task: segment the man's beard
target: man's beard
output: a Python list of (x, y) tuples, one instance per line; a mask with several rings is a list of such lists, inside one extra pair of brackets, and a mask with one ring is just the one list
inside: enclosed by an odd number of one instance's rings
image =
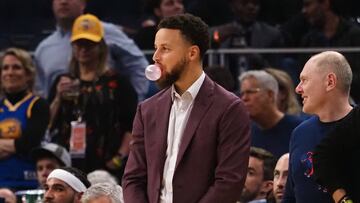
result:
[(241, 203), (242, 202), (248, 202), (253, 200), (257, 197), (257, 193), (253, 192), (253, 193), (243, 189), (242, 193), (239, 199)]
[(160, 79), (156, 81), (157, 85), (162, 89), (170, 86), (176, 82), (180, 77), (185, 68), (188, 64), (188, 62), (184, 56), (178, 63), (174, 65), (173, 69), (169, 72), (164, 71), (163, 74)]

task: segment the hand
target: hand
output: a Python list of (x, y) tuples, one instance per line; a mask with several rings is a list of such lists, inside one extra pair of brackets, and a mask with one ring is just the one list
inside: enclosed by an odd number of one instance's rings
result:
[(78, 86), (79, 81), (78, 80), (74, 80), (67, 76), (61, 76), (61, 77), (58, 83), (56, 88), (57, 92), (56, 97), (61, 98), (63, 96), (64, 92), (68, 92), (73, 90), (76, 87), (74, 86)]
[(0, 139), (0, 160), (3, 159), (4, 159), (13, 154), (16, 152), (15, 148), (14, 139)]
[(237, 34), (237, 33), (239, 29), (234, 23), (230, 23), (228, 24), (222, 25), (216, 28), (216, 30), (217, 30), (219, 34), (219, 38), (220, 42), (222, 42), (224, 41), (231, 36), (235, 34)]
[(72, 82), (71, 78), (67, 76), (61, 76), (59, 81), (56, 87), (57, 92), (57, 96), (60, 98), (63, 93), (70, 90)]

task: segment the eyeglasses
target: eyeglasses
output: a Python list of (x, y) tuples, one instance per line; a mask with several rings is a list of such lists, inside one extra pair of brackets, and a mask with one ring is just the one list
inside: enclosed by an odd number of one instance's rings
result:
[(244, 96), (245, 95), (249, 95), (254, 94), (262, 90), (260, 89), (262, 88), (252, 88), (250, 89), (244, 90), (240, 92), (240, 97)]
[(82, 48), (91, 49), (97, 46), (100, 43), (93, 42), (89, 40), (78, 40), (74, 42), (73, 41), (73, 45), (77, 48)]

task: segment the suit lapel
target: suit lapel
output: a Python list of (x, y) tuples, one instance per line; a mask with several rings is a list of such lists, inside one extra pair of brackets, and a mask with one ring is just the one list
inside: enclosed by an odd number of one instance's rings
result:
[(184, 154), (191, 140), (194, 135), (196, 130), (204, 115), (206, 113), (213, 101), (212, 97), (214, 88), (214, 83), (206, 76), (204, 81), (195, 99), (194, 104), (184, 131), (180, 145), (175, 168), (175, 171)]
[(163, 93), (158, 99), (155, 115), (156, 121), (154, 132), (155, 137), (154, 135), (155, 140), (153, 140), (153, 142), (158, 150), (158, 152), (154, 158), (153, 160), (159, 162), (158, 166), (160, 166), (160, 170), (161, 172), (160, 176), (162, 177), (163, 167), (165, 162), (166, 156), (167, 143), (168, 125), (169, 118), (170, 114), (170, 110), (172, 105), (171, 96), (171, 88), (170, 88)]

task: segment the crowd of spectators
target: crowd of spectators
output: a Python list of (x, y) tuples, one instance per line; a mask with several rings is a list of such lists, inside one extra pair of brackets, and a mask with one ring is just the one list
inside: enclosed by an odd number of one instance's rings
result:
[[(29, 1), (4, 1), (0, 3), (0, 20), (3, 24), (0, 36), (0, 48), (2, 52), (0, 60), (0, 113), (0, 200), (8, 198), (10, 202), (33, 193), (50, 202), (86, 202), (101, 201), (123, 202), (121, 183), (130, 149), (132, 126), (137, 104), (155, 94), (160, 88), (145, 79), (144, 72), (146, 66), (154, 61), (151, 54), (146, 56), (142, 50), (152, 50), (158, 23), (164, 18), (184, 13), (191, 13), (200, 17), (209, 25), (210, 45), (212, 49), (233, 48), (319, 48), (360, 47), (360, 14), (355, 8), (359, 3), (354, 0), (278, 0), (135, 0), (131, 1), (69, 0), (34, 0)], [(229, 54), (215, 59), (215, 65), (209, 64), (204, 59), (205, 72), (208, 76), (226, 89), (241, 98), (251, 119), (251, 147), (247, 178), (243, 192), (239, 191), (239, 202), (328, 202), (352, 197), (358, 200), (348, 176), (345, 183), (331, 179), (336, 171), (326, 171), (324, 164), (330, 165), (335, 149), (340, 153), (350, 152), (345, 147), (350, 145), (353, 151), (359, 150), (353, 143), (336, 141), (343, 130), (352, 135), (357, 118), (351, 106), (360, 102), (360, 52), (339, 53), (328, 51), (312, 57), (308, 54)], [(63, 200), (56, 187), (63, 187), (70, 195)], [(350, 122), (351, 127), (336, 128), (343, 120)], [(303, 104), (295, 94), (294, 90), (303, 98)], [(336, 147), (338, 143), (342, 144), (341, 149)], [(325, 139), (328, 134), (335, 137)], [(318, 168), (313, 177), (314, 167)], [(34, 9), (17, 9), (26, 7)]]

